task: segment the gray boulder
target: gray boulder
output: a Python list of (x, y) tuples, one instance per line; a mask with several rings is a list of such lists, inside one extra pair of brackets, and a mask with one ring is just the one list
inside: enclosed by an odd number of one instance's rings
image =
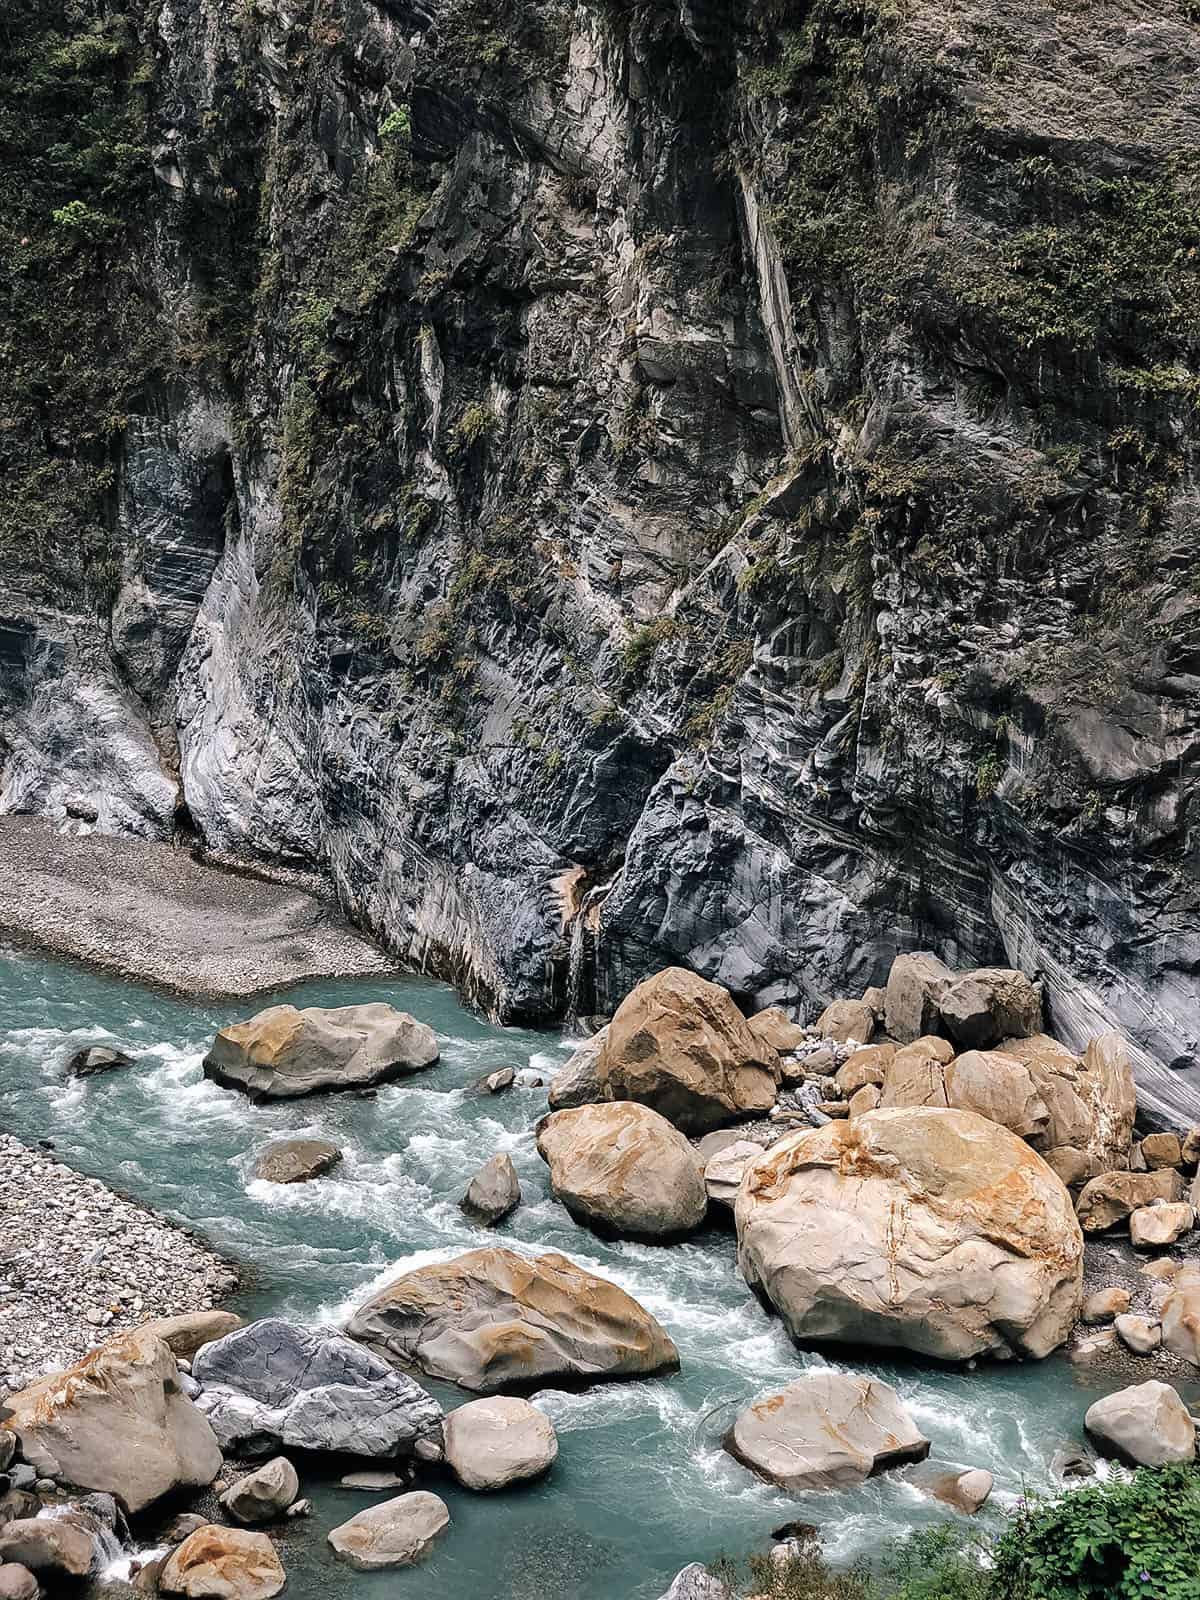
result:
[(1173, 1387), (1156, 1379), (1123, 1389), (1094, 1402), (1085, 1415), (1085, 1428), (1105, 1453), (1133, 1465), (1159, 1466), (1174, 1462), (1191, 1461), (1195, 1455), (1195, 1426), (1183, 1401)]
[(272, 1142), (263, 1150), (256, 1163), (256, 1177), (266, 1181), (283, 1184), (310, 1181), (328, 1172), (341, 1162), (343, 1155), (341, 1149), (330, 1141), (314, 1138), (289, 1138)]
[(511, 1213), (521, 1202), (521, 1190), (516, 1171), (508, 1154), (498, 1153), (490, 1158), (472, 1179), (460, 1203), (460, 1208), (470, 1219), (490, 1227)]
[(1001, 968), (982, 968), (957, 975), (935, 988), (936, 1002), (945, 1031), (963, 1050), (986, 1049), (1009, 1037), (1023, 1037), (1039, 1034), (1042, 1022), (1042, 997), (1040, 987), (1018, 970)]
[(448, 1413), (444, 1424), (446, 1462), (464, 1486), (477, 1491), (489, 1491), (544, 1474), (553, 1465), (558, 1453), (557, 1435), (549, 1418), (526, 1400), (507, 1396), (494, 1396), (472, 1401)]
[(598, 1074), (598, 1063), (608, 1032), (607, 1024), (582, 1044), (552, 1078), (548, 1093), (548, 1102), (551, 1110), (568, 1109), (597, 1102), (605, 1098)]
[(202, 1348), (194, 1361), (193, 1374), (203, 1387), (198, 1402), (224, 1448), (246, 1454), (269, 1454), (285, 1448), (342, 1452), (384, 1458), (417, 1454), (424, 1459), (440, 1457), (442, 1408), (415, 1381), (348, 1338), (291, 1324), (281, 1319), (263, 1319)]
[(728, 1586), (700, 1563), (692, 1563), (678, 1573), (661, 1600), (733, 1600)]
[(410, 1564), (421, 1559), (450, 1521), (448, 1509), (439, 1497), (426, 1491), (413, 1491), (369, 1508), (330, 1532), (328, 1542), (339, 1557), (358, 1570), (372, 1570)]
[(81, 1078), (133, 1065), (133, 1059), (121, 1050), (104, 1046), (92, 1046), (77, 1051), (68, 1060), (66, 1070), (69, 1076)]
[(299, 1496), (299, 1480), (294, 1466), (283, 1456), (277, 1456), (241, 1479), (221, 1497), (221, 1504), (234, 1520), (245, 1525), (265, 1523), (281, 1517)]
[(203, 1063), (205, 1075), (221, 1085), (245, 1091), (256, 1098), (289, 1098), (326, 1090), (358, 1089), (432, 1066), (440, 1056), (433, 1029), (381, 1002), (326, 1009), (274, 1005), (247, 1021), (226, 1027), (218, 1033)]

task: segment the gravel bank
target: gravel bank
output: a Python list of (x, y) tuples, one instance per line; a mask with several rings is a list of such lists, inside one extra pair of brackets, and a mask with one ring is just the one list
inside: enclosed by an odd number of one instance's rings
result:
[(183, 1229), (116, 1194), (101, 1182), (72, 1171), (44, 1153), (0, 1133), (0, 1395), (43, 1373), (72, 1363), (105, 1338), (152, 1318), (211, 1308), (237, 1287), (236, 1269)]
[(205, 866), (184, 849), (135, 839), (64, 834), (36, 819), (0, 816), (0, 939), (74, 958), (125, 977), (191, 995), (233, 999), (313, 977), (349, 977), (396, 970), (393, 962), (342, 920), (333, 907), (303, 887)]

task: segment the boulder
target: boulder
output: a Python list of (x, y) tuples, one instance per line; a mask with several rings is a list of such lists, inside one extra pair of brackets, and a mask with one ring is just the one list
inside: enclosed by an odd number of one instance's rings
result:
[(538, 1477), (547, 1472), (557, 1458), (558, 1446), (555, 1431), (549, 1418), (526, 1400), (509, 1396), (492, 1396), (464, 1404), (447, 1415), (444, 1429), (446, 1462), (466, 1488), (481, 1491), (497, 1490), (514, 1482)]
[(1110, 1287), (1097, 1291), (1089, 1296), (1082, 1309), (1081, 1318), (1082, 1322), (1088, 1325), (1099, 1325), (1111, 1322), (1118, 1316), (1129, 1310), (1131, 1299), (1129, 1292), (1121, 1287)]
[(196, 1357), (192, 1372), (203, 1387), (199, 1400), (224, 1448), (243, 1454), (266, 1455), (285, 1448), (348, 1453), (379, 1458), (440, 1454), (441, 1406), (413, 1380), (346, 1337), (301, 1327), (279, 1319), (263, 1319), (205, 1346)]
[(486, 1226), (492, 1226), (510, 1214), (521, 1202), (521, 1192), (518, 1176), (510, 1157), (504, 1153), (496, 1153), (482, 1166), (472, 1179), (460, 1202), (460, 1209), (472, 1220)]
[(1162, 1344), (1168, 1351), (1195, 1366), (1200, 1366), (1200, 1267), (1189, 1264), (1181, 1268), (1172, 1280), (1169, 1294), (1164, 1299), (1161, 1310)]
[(842, 1044), (854, 1041), (861, 1045), (869, 1043), (875, 1031), (875, 1015), (873, 1009), (862, 1000), (842, 999), (831, 1002), (817, 1019), (816, 1028), (821, 1037)]
[(605, 1100), (636, 1101), (651, 1106), (686, 1133), (700, 1134), (750, 1114), (765, 1113), (774, 1103), (780, 1068), (777, 1053), (753, 1033), (726, 990), (682, 969), (668, 968), (637, 986), (622, 1003), (607, 1030), (598, 1061), (598, 1075)]
[(160, 1593), (196, 1600), (271, 1600), (285, 1588), (286, 1576), (275, 1549), (266, 1535), (209, 1523), (191, 1534), (169, 1554), (159, 1573), (158, 1584)]
[(553, 1077), (548, 1090), (548, 1102), (551, 1109), (566, 1109), (596, 1102), (604, 1098), (598, 1067), (600, 1054), (608, 1034), (607, 1025), (580, 1045)]
[(253, 1525), (279, 1519), (299, 1497), (299, 1480), (294, 1465), (283, 1456), (277, 1456), (237, 1481), (221, 1498), (220, 1504), (238, 1524)]
[(365, 1492), (377, 1493), (407, 1488), (412, 1481), (412, 1468), (407, 1475), (383, 1471), (365, 1471), (346, 1474), (338, 1480), (338, 1487)]
[(1173, 1462), (1192, 1461), (1195, 1455), (1195, 1428), (1186, 1406), (1174, 1388), (1156, 1379), (1105, 1396), (1090, 1406), (1085, 1417), (1085, 1428), (1103, 1453), (1133, 1465), (1160, 1466)]
[(924, 1035), (896, 1052), (887, 1068), (880, 1104), (883, 1108), (929, 1106), (946, 1109), (945, 1067), (953, 1058), (953, 1047), (946, 1040), (930, 1035)]
[(950, 1108), (973, 1111), (1003, 1126), (1024, 1139), (1037, 1142), (1044, 1137), (1049, 1121), (1049, 1111), (1028, 1068), (1018, 1060), (999, 1052), (973, 1049), (958, 1056), (944, 1068), (946, 1102)]
[(732, 1207), (747, 1164), (756, 1159), (762, 1152), (762, 1145), (741, 1138), (712, 1156), (703, 1168), (703, 1176), (705, 1188), (709, 1200)]
[(1139, 1355), (1148, 1355), (1158, 1349), (1162, 1342), (1162, 1328), (1160, 1323), (1143, 1316), (1125, 1313), (1117, 1316), (1114, 1321), (1114, 1327), (1123, 1344), (1132, 1352)]
[(1083, 1230), (1088, 1233), (1105, 1231), (1122, 1223), (1137, 1209), (1149, 1206), (1156, 1200), (1175, 1202), (1183, 1197), (1183, 1184), (1180, 1174), (1171, 1168), (1152, 1173), (1137, 1173), (1125, 1171), (1108, 1172), (1090, 1180), (1081, 1192), (1075, 1209)]
[(1138, 1249), (1157, 1249), (1171, 1245), (1195, 1226), (1195, 1214), (1192, 1206), (1186, 1202), (1166, 1203), (1138, 1208), (1129, 1217), (1131, 1243)]
[(893, 1040), (905, 1044), (936, 1031), (940, 1018), (936, 996), (940, 985), (951, 978), (950, 970), (931, 952), (916, 952), (897, 956), (890, 970), (886, 989), (885, 1008), (886, 1030)]
[(1190, 1168), (1196, 1168), (1200, 1162), (1200, 1126), (1192, 1126), (1181, 1139), (1181, 1159), (1184, 1166)]
[(678, 1370), (678, 1351), (664, 1330), (637, 1302), (611, 1282), (587, 1272), (563, 1256), (553, 1253), (530, 1259), (496, 1247), (468, 1252), (447, 1263), (422, 1267), (401, 1276), (355, 1312), (348, 1326), (349, 1334), (405, 1364), (481, 1393), (567, 1380), (575, 1382), (646, 1376)]
[(864, 1086), (883, 1086), (897, 1052), (893, 1044), (884, 1043), (876, 1045), (870, 1045), (854, 1051), (836, 1073), (837, 1088), (845, 1095), (851, 1096)]
[(638, 1238), (678, 1238), (699, 1226), (707, 1212), (707, 1196), (695, 1150), (682, 1133), (651, 1107), (628, 1100), (553, 1112), (538, 1125), (537, 1148), (549, 1165), (552, 1190), (579, 1222), (619, 1236)]
[(202, 1346), (226, 1335), (242, 1326), (242, 1317), (223, 1310), (209, 1310), (153, 1319), (141, 1325), (140, 1331), (150, 1333), (164, 1342), (178, 1361), (191, 1361)]
[(952, 1492), (952, 1503), (960, 1510), (969, 1515), (978, 1511), (989, 1498), (994, 1485), (994, 1475), (985, 1469), (975, 1468), (962, 1472), (955, 1477)]
[(495, 1095), (513, 1087), (516, 1074), (512, 1067), (503, 1067), (487, 1074), (475, 1081), (471, 1088), (473, 1092), (480, 1095)]
[(264, 1010), (250, 1020), (221, 1029), (202, 1064), (205, 1075), (221, 1085), (245, 1091), (258, 1099), (288, 1098), (326, 1090), (358, 1089), (432, 1066), (440, 1056), (433, 1029), (381, 1002), (325, 1009), (277, 1005)]
[(0, 1565), (0, 1600), (38, 1600), (40, 1587), (37, 1579), (29, 1568), (17, 1563), (6, 1561)]
[(212, 1519), (197, 1513), (188, 1513), (184, 1512), (174, 1517), (163, 1535), (165, 1542), (172, 1546), (180, 1544), (195, 1531), (211, 1524)]
[(881, 1110), (786, 1137), (748, 1167), (735, 1206), (740, 1265), (746, 1280), (775, 1306), (795, 1338), (897, 1346), (944, 1359), (963, 1359), (982, 1354), (1044, 1356), (1068, 1338), (1081, 1300), (1083, 1240), (1064, 1186), (1035, 1152), (1013, 1134), (971, 1112), (917, 1108)]
[(892, 1387), (879, 1381), (826, 1369), (812, 1372), (740, 1413), (724, 1442), (729, 1453), (760, 1476), (794, 1494), (854, 1484), (901, 1463), (923, 1460), (929, 1453), (930, 1441), (922, 1436)]
[(221, 1468), (221, 1452), (207, 1419), (182, 1392), (175, 1358), (165, 1343), (144, 1327), (112, 1338), (67, 1371), (50, 1376), (5, 1399), (10, 1416), (3, 1426), (20, 1437), (22, 1454), (41, 1476), (114, 1495), (129, 1512), (138, 1512), (172, 1490), (209, 1485)]
[(40, 1580), (53, 1586), (87, 1577), (99, 1555), (99, 1544), (93, 1533), (65, 1519), (38, 1516), (11, 1521), (0, 1528), (0, 1564), (21, 1566), (32, 1572)]
[(882, 1097), (882, 1090), (876, 1084), (866, 1084), (851, 1095), (847, 1104), (847, 1115), (852, 1118), (862, 1115), (879, 1107)]
[(81, 1078), (134, 1065), (133, 1058), (121, 1050), (105, 1046), (91, 1046), (76, 1051), (67, 1062), (66, 1071), (69, 1076)]
[(989, 967), (977, 969), (954, 976), (934, 988), (938, 1013), (945, 1031), (964, 1050), (985, 1049), (1008, 1037), (1035, 1035), (1042, 1025), (1042, 990), (1023, 973), (1014, 969)]
[(661, 1600), (733, 1600), (732, 1591), (725, 1582), (700, 1563), (692, 1563), (677, 1574)]
[(0, 1473), (6, 1472), (15, 1456), (18, 1442), (16, 1436), (10, 1432), (0, 1431)]
[(314, 1138), (289, 1138), (274, 1141), (263, 1150), (256, 1164), (256, 1177), (269, 1182), (284, 1184), (310, 1181), (330, 1171), (342, 1161), (343, 1153), (337, 1145), (325, 1140)]
[(411, 1564), (421, 1559), (451, 1520), (447, 1507), (439, 1497), (426, 1491), (414, 1491), (388, 1500), (363, 1511), (329, 1532), (328, 1542), (338, 1556), (357, 1570), (367, 1571)]
[(1168, 1132), (1147, 1134), (1141, 1141), (1141, 1153), (1146, 1169), (1152, 1171), (1170, 1167), (1180, 1167), (1183, 1163), (1183, 1154), (1181, 1142), (1178, 1135)]
[(809, 1036), (806, 1028), (791, 1021), (781, 1008), (771, 1007), (756, 1014), (747, 1021), (750, 1031), (767, 1046), (781, 1056), (799, 1049)]

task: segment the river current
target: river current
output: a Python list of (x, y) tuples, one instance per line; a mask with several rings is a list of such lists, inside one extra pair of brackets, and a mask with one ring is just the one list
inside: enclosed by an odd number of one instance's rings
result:
[[(682, 1371), (670, 1379), (602, 1385), (581, 1394), (546, 1390), (535, 1397), (559, 1431), (559, 1461), (544, 1482), (494, 1496), (474, 1495), (445, 1480), (428, 1483), (449, 1505), (452, 1523), (430, 1558), (418, 1567), (372, 1576), (334, 1562), (323, 1536), (377, 1498), (344, 1490), (303, 1463), (302, 1491), (315, 1501), (313, 1518), (287, 1527), (280, 1544), (292, 1596), (312, 1600), (655, 1600), (683, 1564), (766, 1547), (771, 1529), (794, 1518), (817, 1524), (834, 1559), (869, 1555), (883, 1538), (950, 1514), (899, 1474), (851, 1490), (791, 1498), (758, 1481), (723, 1453), (719, 1440), (739, 1408), (828, 1358), (798, 1350), (751, 1296), (737, 1272), (732, 1232), (715, 1230), (671, 1246), (603, 1242), (573, 1223), (551, 1194), (531, 1129), (545, 1108), (545, 1090), (516, 1088), (492, 1098), (466, 1092), (480, 1075), (506, 1064), (551, 1073), (571, 1048), (557, 1036), (492, 1027), (464, 1009), (449, 988), (412, 977), (311, 983), (245, 1004), (182, 1000), (30, 954), (0, 951), (0, 1126), (27, 1140), (53, 1139), (57, 1157), (195, 1228), (249, 1271), (232, 1310), (336, 1325), (368, 1294), (401, 1270), (493, 1241), (519, 1251), (559, 1250), (624, 1287), (660, 1319), (680, 1349)], [(1085, 1406), (1120, 1380), (1087, 1376), (1061, 1359), (950, 1371), (856, 1355), (835, 1363), (891, 1381), (933, 1443), (931, 1462), (946, 1470), (983, 1465), (996, 1475), (993, 1517), (1023, 1493), (1052, 1489), (1054, 1451), (1080, 1442)], [(366, 1098), (330, 1096), (260, 1107), (203, 1079), (200, 1062), (216, 1028), (282, 998), (304, 1006), (384, 999), (435, 1027), (443, 1052), (438, 1066)], [(329, 1136), (345, 1149), (345, 1161), (330, 1175), (310, 1184), (277, 1186), (253, 1178), (256, 1152), (284, 1133)], [(474, 1227), (456, 1205), (473, 1172), (496, 1150), (510, 1154), (521, 1178), (524, 1204), (495, 1231)], [(62, 1067), (72, 1050), (92, 1042), (115, 1043), (135, 1057), (135, 1067), (74, 1083)], [(431, 1383), (447, 1408), (472, 1397)]]

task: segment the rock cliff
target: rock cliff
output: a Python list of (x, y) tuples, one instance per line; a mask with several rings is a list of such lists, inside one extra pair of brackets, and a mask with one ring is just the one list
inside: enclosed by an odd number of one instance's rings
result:
[(1200, 501), (1197, 497), (1200, 23), (1192, 0), (1108, 0), (1075, 9), (1011, 0), (11, 0), (0, 23), (0, 542), (0, 808), (322, 868), (353, 915), (409, 962), (451, 978), (506, 1021), (610, 1009), (648, 971), (683, 963), (755, 1004), (820, 1005), (881, 979), (898, 949), (931, 948), (956, 967), (1005, 961), (1041, 974), (1056, 1034), (1075, 1047), (1112, 1022), (1138, 1042), (1141, 1103), (1179, 1120), (1198, 1079), (1200, 904), (1191, 820), (1200, 740)]

